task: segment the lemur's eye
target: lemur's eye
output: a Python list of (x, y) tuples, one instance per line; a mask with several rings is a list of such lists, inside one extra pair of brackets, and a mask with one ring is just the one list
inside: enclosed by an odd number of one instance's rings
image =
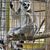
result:
[(23, 3), (23, 7), (24, 6), (27, 4)]
[(29, 3), (28, 6), (29, 8)]

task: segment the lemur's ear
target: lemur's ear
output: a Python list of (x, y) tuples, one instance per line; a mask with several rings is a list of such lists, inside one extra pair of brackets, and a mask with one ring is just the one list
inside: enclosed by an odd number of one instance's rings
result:
[(18, 2), (22, 4), (22, 2), (20, 1)]
[(12, 10), (13, 6), (12, 2), (10, 2), (10, 3), (10, 7)]

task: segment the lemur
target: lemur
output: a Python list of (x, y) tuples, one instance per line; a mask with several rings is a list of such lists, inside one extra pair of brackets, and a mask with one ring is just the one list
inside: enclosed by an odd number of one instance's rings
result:
[[(33, 35), (35, 31), (34, 31), (33, 18), (32, 12), (31, 9), (31, 2), (28, 0), (19, 1), (19, 5), (20, 3), (18, 10), (16, 12), (13, 5), (13, 1), (16, 1), (14, 0), (12, 1), (10, 1), (10, 7), (13, 13), (12, 16), (13, 19), (15, 19), (19, 20), (20, 17), (21, 19), (20, 26), (15, 28), (14, 28), (8, 32), (8, 35), (13, 36), (13, 32), (14, 34), (18, 34), (30, 32), (31, 32)], [(19, 19), (17, 19), (17, 18), (18, 18)]]
[[(22, 34), (20, 33), (26, 34), (24, 33), (30, 32), (34, 34), (34, 29), (33, 18), (31, 8), (31, 4), (29, 0), (25, 0), (19, 1), (19, 5), (20, 3), (18, 10), (16, 12), (13, 5), (13, 1), (15, 0), (11, 1), (10, 2), (10, 7), (13, 14), (12, 13), (12, 18), (15, 19), (19, 20), (20, 17), (21, 19), (21, 21), (20, 26), (19, 26), (15, 28), (14, 28), (8, 32), (9, 37), (10, 36), (13, 36), (13, 34), (17, 35), (15, 34)], [(23, 47), (22, 43), (20, 46), (21, 41), (18, 41), (20, 42), (16, 44), (16, 42), (14, 42), (15, 44), (12, 43), (12, 46), (14, 50), (21, 50), (21, 49), (17, 47)], [(24, 41), (21, 42), (24, 43)]]

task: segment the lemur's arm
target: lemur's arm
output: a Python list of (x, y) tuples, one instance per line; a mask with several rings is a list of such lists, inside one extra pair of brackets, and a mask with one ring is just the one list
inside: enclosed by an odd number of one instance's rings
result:
[(12, 11), (11, 14), (12, 12), (12, 17), (15, 19), (19, 17), (20, 17), (20, 12), (21, 10), (20, 6), (16, 12), (15, 9), (13, 7), (12, 1), (10, 1), (10, 7)]

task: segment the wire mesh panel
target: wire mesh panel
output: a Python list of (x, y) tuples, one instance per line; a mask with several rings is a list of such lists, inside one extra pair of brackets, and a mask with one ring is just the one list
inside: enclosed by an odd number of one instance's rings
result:
[(47, 17), (48, 3), (46, 0), (0, 0), (0, 45), (1, 43), (0, 48), (2, 50), (47, 50), (47, 44), (46, 39), (43, 39), (49, 37), (50, 37), (50, 33), (49, 35), (47, 34), (46, 33), (46, 25), (47, 27), (46, 23), (47, 23), (46, 19)]

